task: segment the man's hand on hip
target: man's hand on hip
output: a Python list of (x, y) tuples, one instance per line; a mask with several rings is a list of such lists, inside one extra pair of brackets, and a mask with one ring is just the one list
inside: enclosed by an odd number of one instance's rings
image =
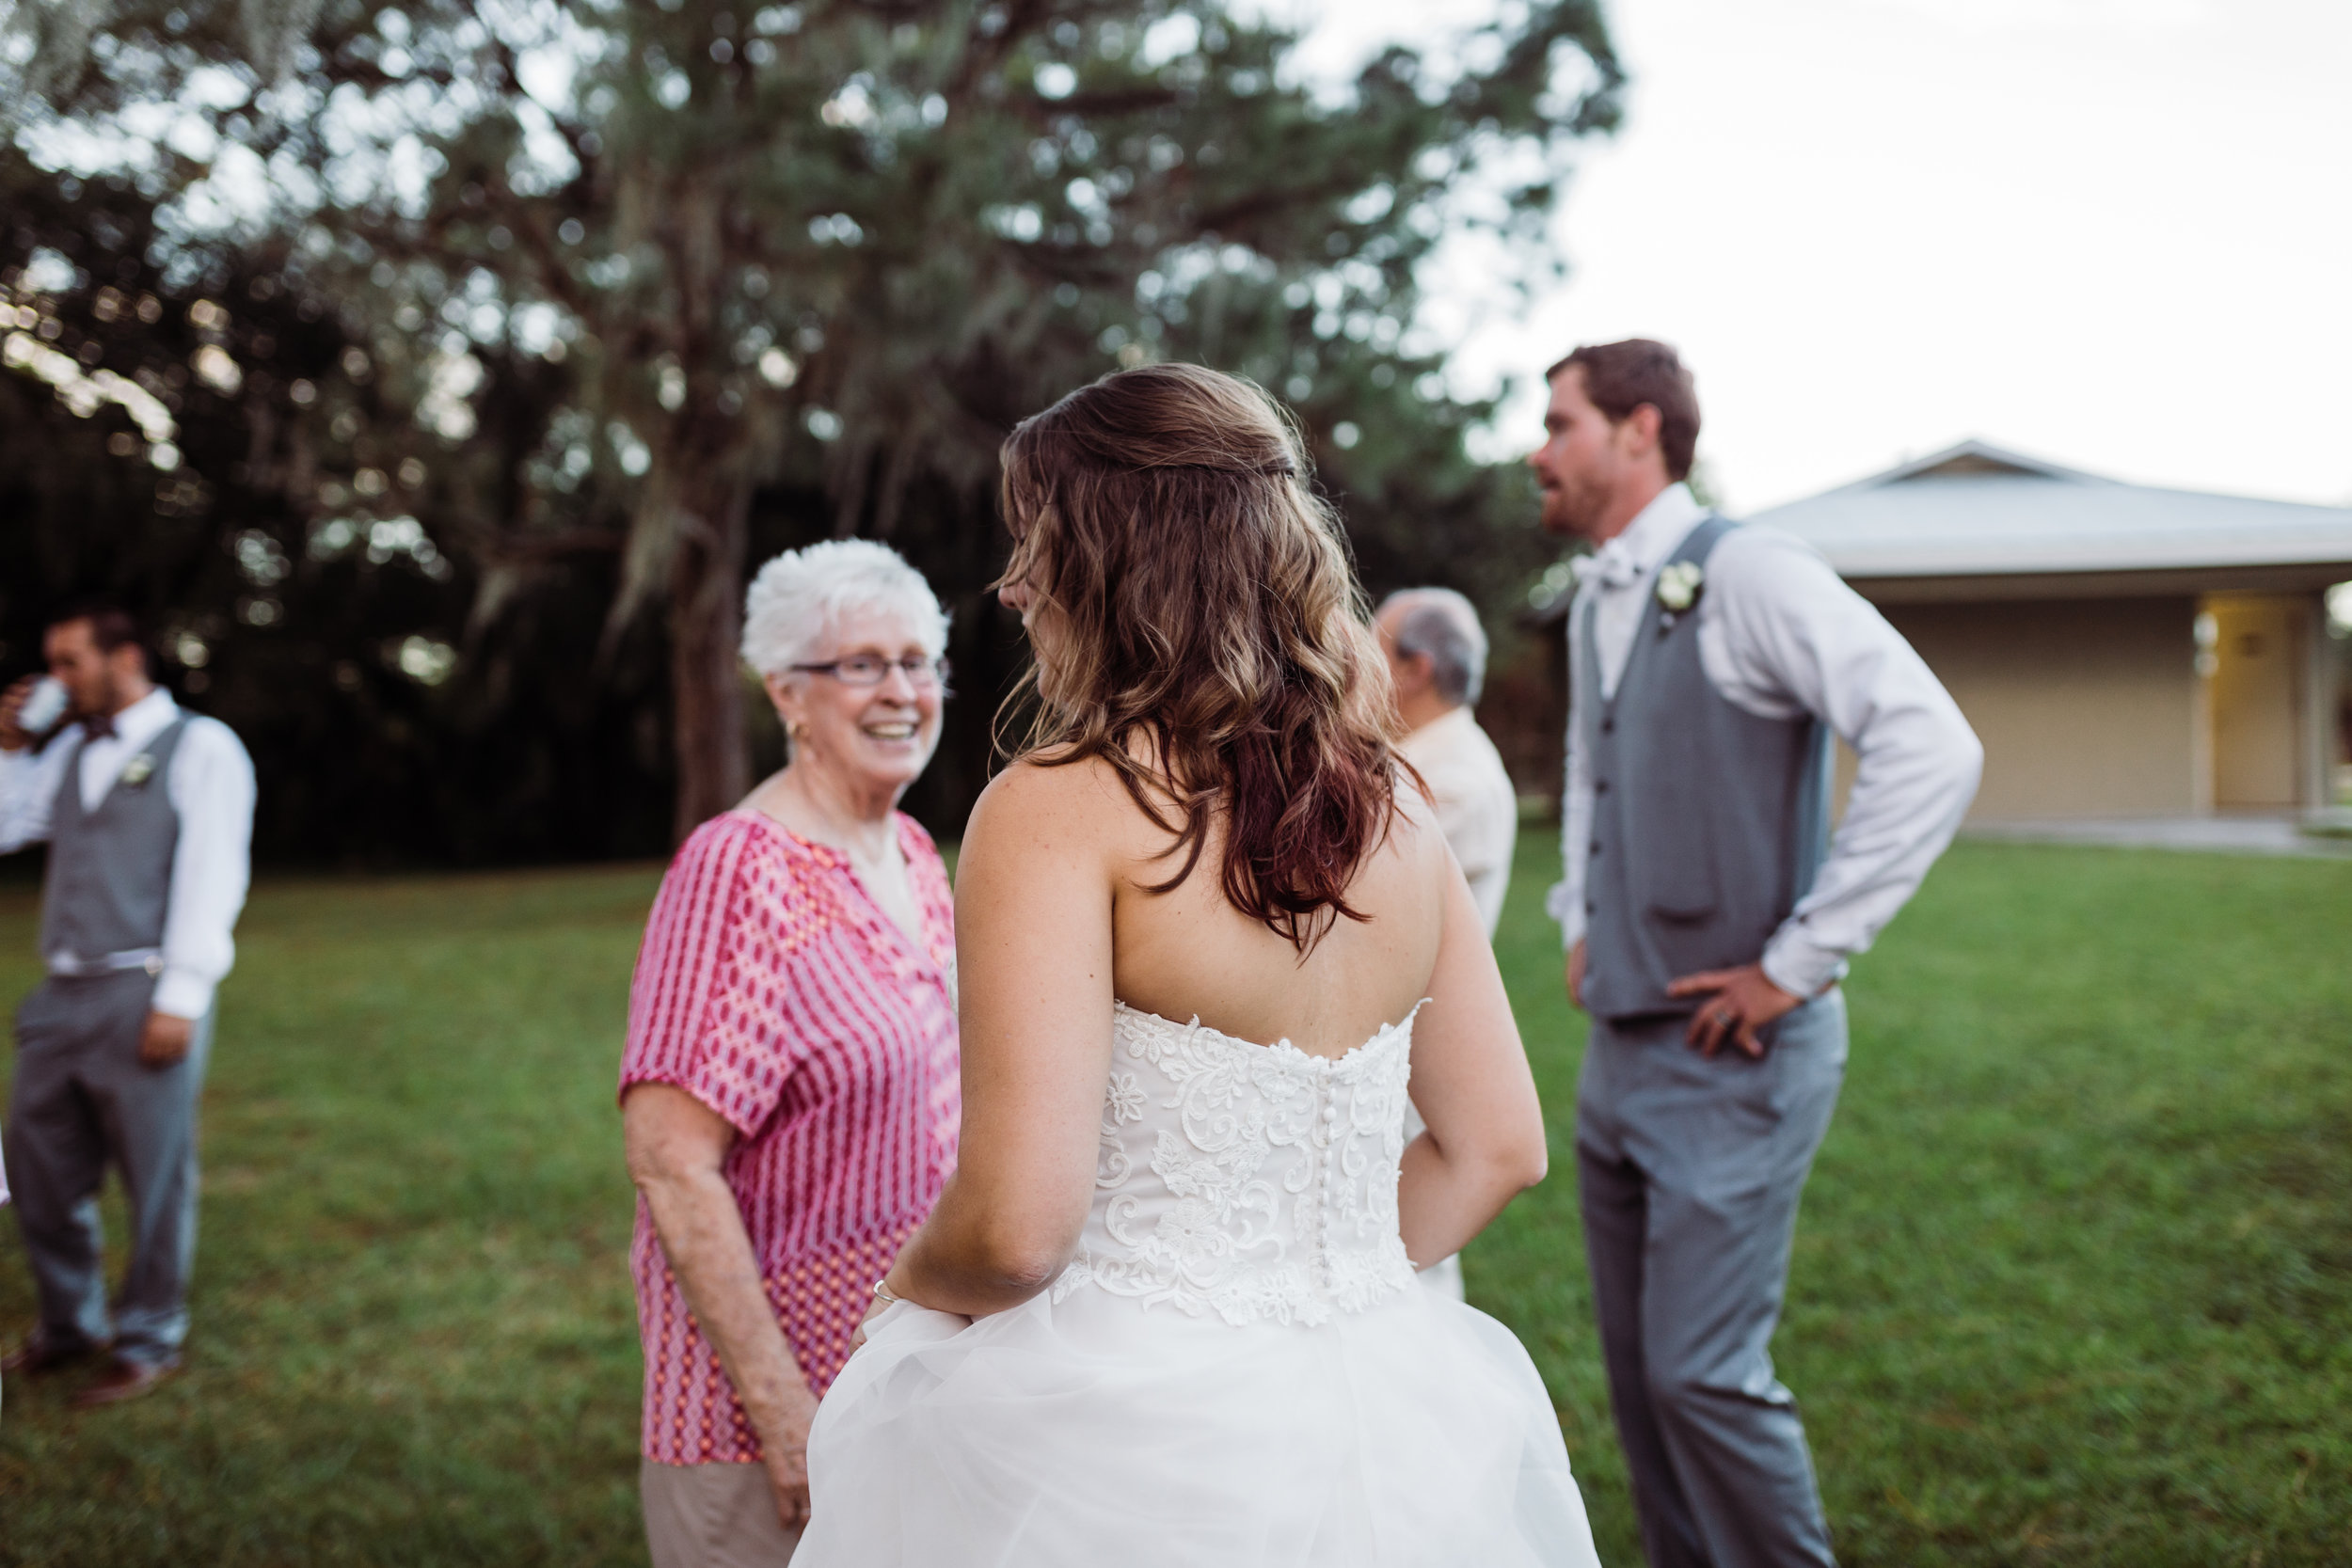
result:
[(160, 1069), (174, 1066), (186, 1057), (192, 1045), (195, 1021), (151, 1009), (143, 1027), (139, 1049), (141, 1061), (150, 1068)]
[(1692, 1017), (1685, 1038), (1710, 1058), (1728, 1038), (1753, 1058), (1762, 1058), (1765, 1049), (1756, 1031), (1795, 1008), (1804, 1001), (1770, 981), (1759, 963), (1724, 970), (1699, 973), (1676, 979), (1666, 987), (1668, 997), (1707, 997)]
[(1572, 1003), (1581, 1008), (1584, 1006), (1581, 993), (1586, 969), (1586, 944), (1581, 938), (1566, 953), (1565, 974), (1566, 990)]

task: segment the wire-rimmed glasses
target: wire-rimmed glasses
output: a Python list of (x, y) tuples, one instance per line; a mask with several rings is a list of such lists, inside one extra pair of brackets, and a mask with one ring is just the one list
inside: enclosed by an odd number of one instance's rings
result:
[(904, 674), (915, 689), (946, 688), (950, 671), (947, 658), (918, 655), (894, 659), (866, 655), (856, 655), (825, 663), (805, 663), (789, 666), (794, 671), (826, 675), (848, 687), (873, 688), (882, 685), (894, 668)]

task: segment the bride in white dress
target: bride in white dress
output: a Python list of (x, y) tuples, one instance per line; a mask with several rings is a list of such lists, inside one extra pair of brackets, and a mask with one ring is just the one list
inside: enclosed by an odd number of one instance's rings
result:
[[(1523, 1347), (1497, 1322), (1414, 1284), (1414, 1266), (1455, 1252), (1546, 1169), (1541, 1112), (1481, 920), (1420, 793), (1393, 761), (1385, 676), (1334, 521), (1303, 485), (1296, 439), (1263, 394), (1223, 374), (1171, 364), (1111, 375), (1021, 425), (1006, 446), (1005, 510), (1017, 542), (1001, 597), (1021, 614), (1037, 659), (1039, 729), (972, 814), (957, 882), (964, 1104), (959, 1171), (882, 1282), (866, 1342), (821, 1402), (809, 1445), (813, 1504), (798, 1568), (1134, 1565), (1590, 1565), (1597, 1561), (1553, 1408)], [(1407, 1087), (1428, 1131), (1405, 1142)]]

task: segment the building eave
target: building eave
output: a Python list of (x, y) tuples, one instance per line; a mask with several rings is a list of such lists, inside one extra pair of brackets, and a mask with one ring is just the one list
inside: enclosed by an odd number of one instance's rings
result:
[[(2091, 475), (1972, 438), (1867, 478), (1756, 514), (1748, 522), (1787, 531), (1813, 546), (1865, 595), (1883, 602), (1994, 600), (2243, 592), (2304, 592), (2352, 579), (2352, 508), (2142, 486)], [(1574, 594), (1565, 592), (1527, 613), (1528, 624), (1540, 626), (1563, 620)]]

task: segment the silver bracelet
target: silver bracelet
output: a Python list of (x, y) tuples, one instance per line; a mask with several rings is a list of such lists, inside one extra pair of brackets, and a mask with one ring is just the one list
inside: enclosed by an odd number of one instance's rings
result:
[(885, 1277), (875, 1280), (871, 1288), (871, 1292), (874, 1297), (886, 1304), (899, 1304), (904, 1299), (890, 1291), (887, 1286)]

